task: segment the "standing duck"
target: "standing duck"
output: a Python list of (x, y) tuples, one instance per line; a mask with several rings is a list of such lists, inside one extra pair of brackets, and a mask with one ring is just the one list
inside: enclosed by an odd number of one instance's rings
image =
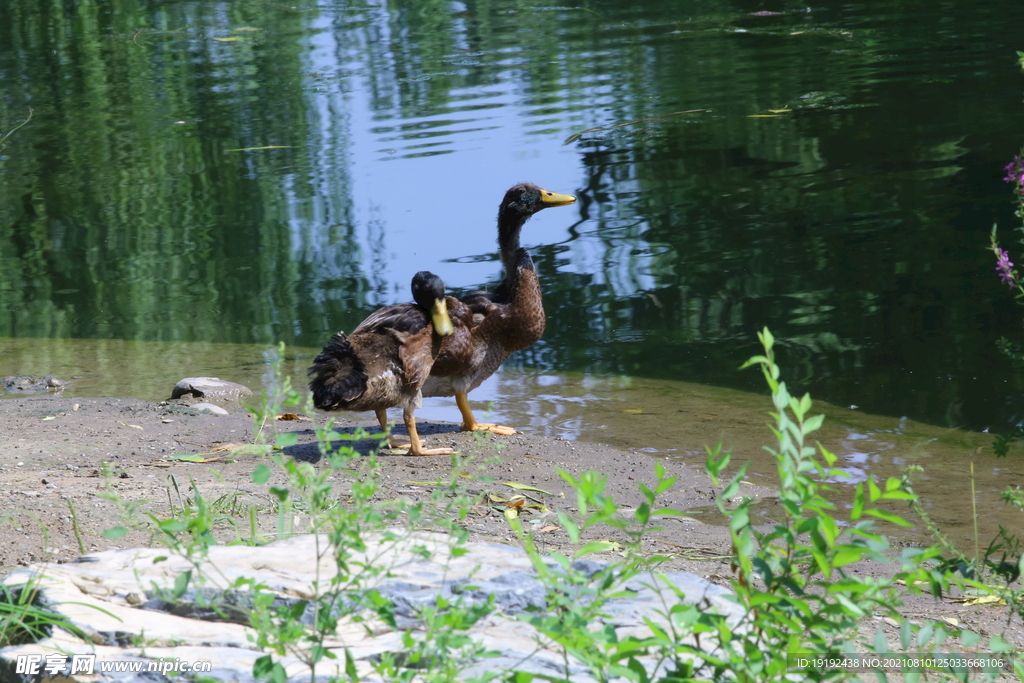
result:
[(540, 339), (545, 327), (545, 316), (538, 276), (528, 251), (520, 246), (520, 232), (526, 221), (541, 209), (572, 204), (577, 200), (574, 196), (551, 192), (531, 183), (519, 183), (508, 190), (499, 206), (497, 221), (499, 250), (506, 278), (493, 292), (473, 292), (460, 299), (472, 314), (470, 336), (471, 352), (441, 350), (421, 391), (424, 396), (454, 396), (463, 418), (461, 429), (465, 431), (487, 430), (504, 435), (516, 434), (512, 427), (477, 422), (468, 403), (468, 392), (480, 385), (515, 351), (527, 348)]
[[(421, 271), (411, 280), (414, 303), (387, 306), (371, 314), (348, 336), (340, 332), (333, 336), (314, 361), (308, 372), (314, 405), (321, 410), (374, 411), (382, 430), (387, 430), (387, 408), (402, 405), (410, 443), (397, 443), (392, 435), (389, 441), (392, 448), (408, 447), (410, 455), (442, 455), (452, 453), (450, 448), (424, 449), (417, 431), (414, 412), (421, 402), (421, 389), (438, 355), (446, 349), (448, 357), (466, 360), (470, 349), (469, 326), (473, 316), (468, 308), (452, 297), (446, 297), (444, 284), (439, 277), (427, 271)], [(455, 325), (447, 309), (450, 302), (458, 315)]]

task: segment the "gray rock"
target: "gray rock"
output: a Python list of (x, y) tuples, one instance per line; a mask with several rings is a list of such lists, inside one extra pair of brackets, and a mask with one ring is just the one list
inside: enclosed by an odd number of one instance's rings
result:
[(243, 385), (213, 377), (189, 377), (181, 380), (177, 383), (172, 391), (171, 399), (175, 399), (189, 395), (196, 398), (203, 398), (210, 400), (235, 401), (240, 397), (253, 394), (252, 390)]
[[(201, 559), (184, 557), (163, 549), (130, 549), (95, 553), (63, 565), (35, 565), (14, 571), (2, 580), (10, 590), (34, 580), (42, 603), (88, 635), (84, 640), (58, 628), (43, 642), (0, 648), (0, 680), (25, 681), (38, 679), (13, 673), (18, 655), (64, 653), (95, 654), (99, 663), (130, 659), (213, 662), (216, 668), (200, 675), (212, 681), (252, 681), (252, 664), (269, 651), (258, 648), (248, 617), (254, 597), (239, 579), (250, 579), (273, 595), (273, 608), (292, 612), (288, 617), (309, 625), (313, 618), (311, 598), (319, 591), (332, 599), (337, 628), (323, 644), (336, 652), (347, 649), (362, 681), (380, 681), (372, 665), (387, 653), (403, 658), (408, 637), (423, 638), (422, 609), (444, 598), (449, 604), (478, 605), (493, 599), (494, 611), (475, 622), (466, 634), (497, 656), (468, 663), (461, 676), (515, 670), (586, 683), (595, 680), (583, 663), (545, 646), (546, 639), (527, 622), (513, 616), (524, 611), (544, 611), (554, 593), (586, 593), (589, 580), (609, 567), (594, 561), (575, 562), (563, 585), (545, 586), (538, 578), (530, 558), (519, 548), (493, 543), (468, 543), (457, 554), (448, 535), (400, 530), (368, 538), (362, 553), (347, 549), (347, 567), (379, 570), (343, 579), (340, 596), (327, 593), (337, 570), (327, 536), (299, 536), (263, 546), (211, 546)], [(607, 602), (593, 628), (610, 625), (620, 638), (651, 635), (651, 623), (663, 628), (674, 604), (690, 604), (722, 615), (734, 630), (743, 614), (724, 589), (683, 571), (660, 578), (650, 575), (615, 581), (618, 597)], [(294, 653), (275, 659), (286, 669), (289, 682), (309, 681), (310, 671)], [(319, 664), (317, 678), (347, 678), (343, 656)], [(162, 673), (144, 673), (104, 679), (127, 683), (171, 680)], [(640, 660), (654, 680), (669, 673), (653, 657)], [(177, 578), (192, 571), (192, 586), (181, 596), (174, 592)], [(707, 635), (688, 644), (699, 650), (716, 647)], [(367, 608), (384, 597), (390, 619)], [(70, 673), (63, 681), (82, 683), (96, 678)], [(563, 571), (547, 560), (556, 578)]]
[(44, 392), (61, 393), (65, 388), (67, 383), (51, 375), (38, 378), (32, 375), (10, 376), (4, 377), (0, 382), (0, 386), (12, 393), (40, 393)]
[(230, 413), (225, 409), (212, 403), (205, 402), (199, 403), (190, 406), (194, 412), (225, 416)]

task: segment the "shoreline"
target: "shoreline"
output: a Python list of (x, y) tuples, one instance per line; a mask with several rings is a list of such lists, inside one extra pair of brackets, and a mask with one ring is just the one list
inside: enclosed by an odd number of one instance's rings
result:
[[(27, 396), (0, 402), (0, 460), (0, 518), (10, 531), (0, 546), (0, 571), (43, 561), (62, 563), (80, 556), (77, 537), (84, 539), (84, 553), (150, 546), (151, 534), (136, 530), (111, 542), (102, 533), (120, 522), (115, 504), (105, 498), (104, 463), (109, 467), (111, 492), (156, 514), (165, 517), (173, 506), (192, 497), (192, 482), (224, 521), (217, 534), (220, 543), (249, 540), (249, 509), (256, 510), (256, 533), (262, 541), (276, 540), (279, 520), (269, 486), (286, 482), (277, 469), (267, 482), (255, 485), (251, 474), (261, 464), (271, 464), (269, 456), (239, 455), (232, 457), (213, 450), (219, 446), (252, 442), (253, 418), (234, 405), (227, 416), (192, 414), (184, 402), (150, 402), (137, 399), (38, 397)], [(556, 471), (559, 467), (574, 477), (591, 468), (606, 476), (605, 490), (626, 514), (642, 501), (638, 485), (654, 483), (654, 459), (646, 453), (522, 433), (509, 437), (459, 432), (457, 424), (420, 421), (420, 433), (428, 446), (454, 446), (468, 465), (459, 481), (475, 499), (460, 524), (471, 540), (519, 545), (503, 513), (513, 495), (529, 495), (519, 514), (525, 529), (532, 529), (539, 552), (571, 555), (576, 548), (558, 523), (557, 512), (577, 515), (576, 493)], [(702, 520), (713, 519), (714, 501), (720, 492), (703, 471), (678, 461), (661, 459), (668, 474), (678, 477), (674, 487), (661, 499), (662, 506), (689, 512), (659, 520), (660, 530), (647, 534), (644, 551), (668, 557), (664, 571), (687, 571), (728, 589), (732, 580), (728, 528)], [(383, 453), (377, 458), (382, 478), (374, 500), (443, 498), (452, 472), (452, 456), (416, 457)], [(1015, 622), (1007, 624), (1006, 607), (936, 600), (927, 595), (907, 595), (901, 612), (911, 619), (957, 619), (957, 623), (985, 635), (999, 633), (1018, 649), (1024, 650), (1024, 630)], [(273, 429), (295, 435), (295, 443), (282, 449), (284, 456), (311, 463), (319, 457), (312, 421), (274, 420)], [(774, 505), (774, 491), (745, 483), (741, 492), (760, 501), (755, 508), (770, 519)], [(889, 576), (899, 568), (894, 563), (866, 562), (847, 568), (857, 575)], [(336, 418), (338, 432), (375, 428), (371, 415), (359, 420)], [(867, 639), (876, 627), (898, 632), (880, 616), (868, 618), (861, 630)], [(343, 494), (358, 472), (337, 470), (335, 492)], [(167, 460), (172, 454), (209, 453), (210, 463)], [(307, 531), (309, 516), (296, 512), (288, 523), (297, 535)], [(584, 540), (616, 540), (607, 529), (593, 528), (584, 533)], [(598, 560), (615, 562), (622, 555), (614, 551), (593, 555)], [(364, 455), (375, 443), (366, 439), (352, 444)], [(73, 520), (68, 501), (74, 503), (77, 520)]]

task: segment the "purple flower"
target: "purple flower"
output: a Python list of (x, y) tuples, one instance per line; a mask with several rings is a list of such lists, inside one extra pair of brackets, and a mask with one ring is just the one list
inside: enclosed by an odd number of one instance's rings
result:
[(994, 250), (997, 256), (997, 264), (996, 268), (1002, 281), (1011, 287), (1015, 287), (1015, 274), (1012, 269), (1014, 264), (1010, 262), (1008, 252), (995, 246)]
[(1004, 177), (1004, 181), (1014, 183), (1020, 186), (1024, 181), (1024, 162), (1020, 155), (1015, 155), (1014, 160), (1003, 168), (1008, 174)]

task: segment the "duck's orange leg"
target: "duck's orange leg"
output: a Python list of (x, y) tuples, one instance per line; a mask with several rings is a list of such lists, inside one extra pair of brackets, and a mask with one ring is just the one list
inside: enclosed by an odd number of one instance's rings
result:
[(468, 397), (466, 393), (456, 393), (456, 401), (459, 409), (463, 417), (463, 421), (461, 427), (461, 431), (479, 431), (486, 430), (496, 434), (504, 435), (508, 436), (516, 434), (516, 430), (510, 427), (489, 423), (478, 423), (475, 418), (468, 403)]
[(386, 409), (377, 409), (375, 413), (382, 432), (388, 433), (388, 443), (390, 448), (407, 448), (411, 446), (410, 442), (404, 441), (398, 441), (398, 437), (392, 433), (389, 433), (387, 414)]
[(437, 455), (445, 455), (453, 453), (455, 449), (447, 448), (424, 449), (418, 434), (415, 417), (411, 411), (404, 414), (404, 420), (410, 437), (410, 441), (408, 454), (416, 456)]

